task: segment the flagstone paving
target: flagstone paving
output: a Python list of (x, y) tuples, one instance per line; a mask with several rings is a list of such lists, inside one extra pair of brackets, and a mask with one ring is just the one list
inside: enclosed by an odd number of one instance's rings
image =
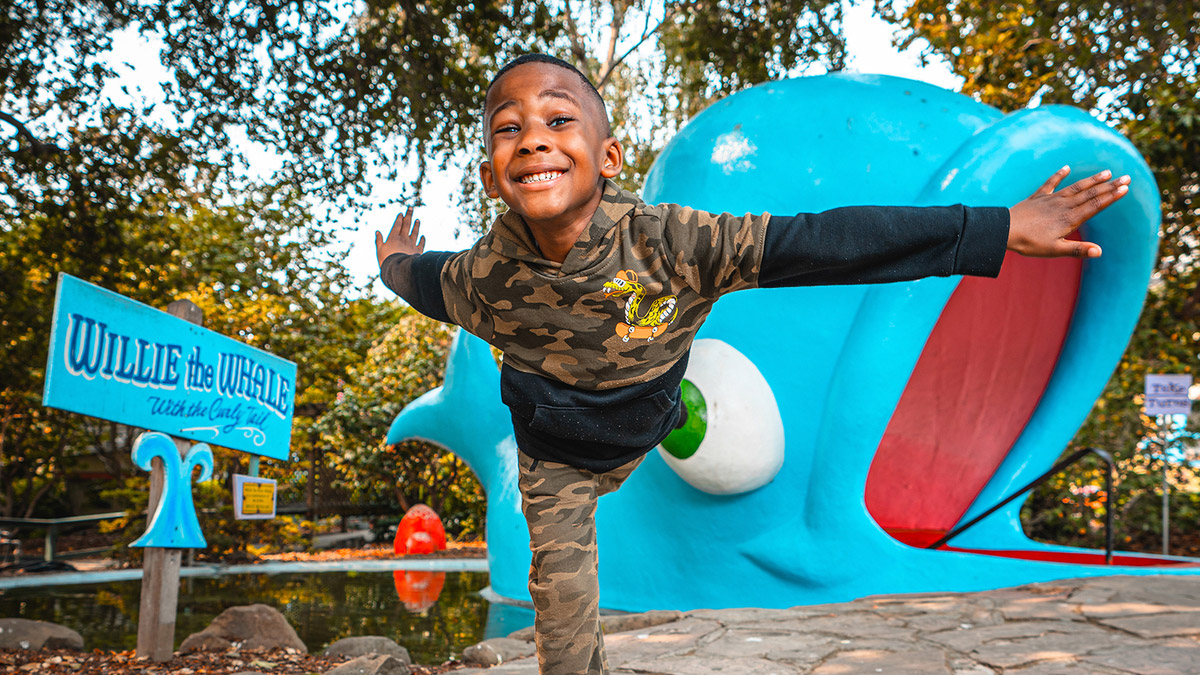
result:
[[(986, 592), (877, 596), (844, 603), (779, 610), (753, 609), (703, 610), (684, 613), (677, 621), (605, 635), (612, 673), (651, 675), (841, 675), (910, 674), (985, 675), (1016, 672), (1025, 675), (1124, 674), (1153, 675), (1200, 674), (1200, 576), (1129, 576), (1066, 580)], [(456, 674), (537, 675), (536, 660), (526, 657), (488, 669), (459, 670)]]

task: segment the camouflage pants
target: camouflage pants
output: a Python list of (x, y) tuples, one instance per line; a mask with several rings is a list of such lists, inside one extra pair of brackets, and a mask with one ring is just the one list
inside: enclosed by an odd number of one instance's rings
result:
[(608, 670), (599, 622), (596, 533), (594, 517), (597, 498), (617, 489), (642, 460), (637, 460), (606, 473), (595, 473), (560, 463), (536, 460), (520, 452), (519, 459), (522, 506), (530, 534), (532, 557), (529, 587), (536, 613), (535, 634), (541, 675), (606, 675)]

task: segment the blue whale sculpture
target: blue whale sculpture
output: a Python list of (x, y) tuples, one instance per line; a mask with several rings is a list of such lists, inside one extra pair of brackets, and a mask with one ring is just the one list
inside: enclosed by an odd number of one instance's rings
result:
[[(1107, 574), (1196, 574), (1195, 560), (1126, 555), (1105, 566), (1101, 555), (1029, 541), (1019, 523), (1019, 499), (954, 540), (954, 549), (923, 548), (955, 525), (985, 510), (1052, 465), (1084, 419), (1121, 357), (1142, 306), (1157, 247), (1159, 208), (1154, 177), (1131, 143), (1078, 109), (1053, 105), (1009, 114), (926, 84), (892, 77), (838, 74), (763, 84), (717, 102), (689, 123), (663, 150), (645, 181), (645, 201), (679, 203), (710, 211), (792, 213), (856, 204), (1010, 205), (1031, 194), (1049, 174), (1069, 163), (1076, 178), (1107, 168), (1133, 177), (1128, 196), (1086, 224), (1083, 235), (1104, 247), (1104, 257), (1092, 261), (1008, 259), (999, 279), (930, 278), (911, 283), (743, 291), (721, 299), (700, 332), (689, 373), (732, 349), (745, 359), (704, 379), (709, 413), (741, 395), (739, 380), (762, 380), (776, 406), (753, 405), (738, 419), (717, 415), (709, 422), (750, 430), (782, 420), (783, 461), (751, 489), (726, 494), (696, 487), (685, 466), (654, 451), (620, 491), (601, 500), (597, 515), (602, 605), (619, 610), (747, 606), (775, 607), (841, 601), (878, 593), (979, 590), (1060, 578)], [(445, 383), (403, 409), (388, 432), (388, 443), (418, 437), (445, 446), (470, 464), (487, 492), (491, 587), (501, 597), (527, 601), (528, 538), (519, 507), (515, 445), (508, 415), (498, 396), (498, 371), (486, 344), (460, 332), (450, 355)], [(696, 453), (726, 453), (736, 462), (762, 450), (760, 443), (725, 443)]]

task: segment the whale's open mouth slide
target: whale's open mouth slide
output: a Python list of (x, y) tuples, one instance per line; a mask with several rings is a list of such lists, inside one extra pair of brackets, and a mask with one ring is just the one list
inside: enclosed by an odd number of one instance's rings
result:
[[(876, 522), (897, 540), (915, 547), (930, 547), (957, 524), (1007, 457), (1033, 414), (1050, 379), (1066, 338), (1081, 283), (1081, 261), (1073, 259), (1030, 259), (1010, 254), (998, 279), (964, 278), (943, 310), (887, 428), (869, 472), (865, 492), (866, 506)], [(1105, 564), (1103, 552), (1041, 550), (971, 550), (988, 555), (1079, 564)], [(1114, 556), (1114, 564), (1145, 566), (1188, 563), (1146, 555), (1122, 554)], [(945, 550), (963, 550), (947, 544)]]

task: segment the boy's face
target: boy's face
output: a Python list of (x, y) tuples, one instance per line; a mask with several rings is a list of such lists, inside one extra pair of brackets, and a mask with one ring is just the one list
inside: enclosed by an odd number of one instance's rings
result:
[(480, 177), (486, 192), (492, 198), (499, 197), (532, 227), (555, 230), (588, 222), (598, 206), (603, 190), (604, 179), (619, 175), (623, 159), (620, 144), (608, 135), (600, 105), (575, 74), (561, 67), (546, 63), (528, 63), (514, 68), (494, 84), (485, 105), (485, 135), (489, 159), (480, 166)]

